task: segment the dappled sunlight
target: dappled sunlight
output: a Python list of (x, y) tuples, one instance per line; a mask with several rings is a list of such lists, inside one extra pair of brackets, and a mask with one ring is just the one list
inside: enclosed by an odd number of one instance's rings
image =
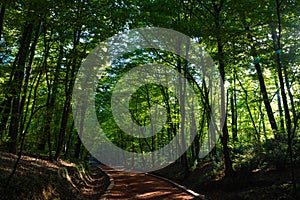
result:
[(42, 190), (42, 195), (43, 199), (54, 199), (59, 197), (58, 193), (56, 192), (52, 185), (48, 185), (47, 187)]
[(110, 168), (106, 167), (101, 167), (105, 172), (111, 175), (114, 180), (114, 185), (111, 191), (107, 195), (107, 199), (115, 199), (122, 200), (135, 198), (133, 199), (192, 199), (196, 198), (192, 194), (164, 180), (145, 174), (131, 173), (114, 170)]
[(142, 194), (140, 194), (136, 195), (136, 198), (146, 199), (151, 198), (157, 197), (168, 194), (173, 194), (170, 192), (154, 191), (153, 192), (149, 192)]
[[(95, 170), (90, 174), (81, 166), (76, 166), (75, 164), (66, 162), (65, 161), (53, 162), (27, 156), (22, 156), (10, 185), (9, 195), (3, 197), (13, 197), (8, 199), (13, 199), (17, 196), (22, 199), (19, 195), (21, 193), (32, 199), (64, 199), (65, 196), (68, 199), (99, 199), (106, 188), (108, 181), (100, 170)], [(15, 155), (0, 152), (0, 195), (3, 190), (1, 187), (6, 182), (7, 178), (10, 174), (17, 159)], [(30, 188), (30, 193), (27, 192), (28, 188)], [(18, 192), (14, 192), (16, 188)], [(3, 195), (0, 198), (2, 200)]]
[(59, 163), (64, 166), (67, 167), (76, 167), (76, 164), (68, 162), (61, 160), (59, 160)]

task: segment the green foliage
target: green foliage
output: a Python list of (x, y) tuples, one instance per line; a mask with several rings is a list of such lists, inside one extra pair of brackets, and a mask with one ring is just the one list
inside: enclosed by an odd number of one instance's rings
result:
[(280, 141), (278, 141), (274, 139), (269, 139), (268, 141), (267, 139), (263, 145), (264, 151), (264, 161), (270, 165), (274, 165), (276, 168), (281, 169), (285, 168), (288, 160), (287, 159), (287, 147), (288, 149), (286, 142)]

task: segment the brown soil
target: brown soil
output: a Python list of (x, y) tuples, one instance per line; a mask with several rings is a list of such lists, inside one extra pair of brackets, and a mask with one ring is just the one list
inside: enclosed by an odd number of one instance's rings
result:
[[(102, 170), (109, 174), (114, 180), (114, 185), (104, 198), (103, 196), (109, 184), (109, 178), (98, 168), (91, 168), (90, 173), (86, 172), (83, 167), (70, 163), (62, 161), (56, 162), (52, 162), (42, 159), (26, 156), (22, 156), (21, 160), (16, 173), (9, 185), (7, 185), (7, 178), (10, 174), (17, 157), (11, 154), (0, 152), (0, 199), (60, 199), (115, 199), (119, 200), (136, 199), (196, 199), (193, 195), (167, 181), (148, 175), (124, 172), (101, 166)], [(260, 200), (268, 199), (277, 200), (293, 200), (300, 199), (299, 195), (292, 194), (291, 189), (291, 181), (289, 169), (283, 169), (279, 170), (271, 167), (258, 168), (251, 171), (247, 170), (237, 170), (236, 176), (232, 178), (224, 178), (223, 171), (214, 171), (214, 165), (210, 162), (206, 162), (200, 166), (186, 178), (180, 173), (182, 169), (175, 165), (171, 165), (155, 173), (170, 179), (172, 179), (199, 193), (203, 194), (208, 198), (214, 200), (232, 200), (236, 199), (241, 200), (255, 199)], [(300, 179), (300, 167), (298, 166), (295, 172), (298, 183)], [(300, 191), (300, 185), (298, 184), (298, 190)]]
[(123, 172), (124, 171), (119, 171), (106, 167), (101, 167), (103, 171), (107, 173), (114, 179), (114, 183), (113, 188), (109, 191), (107, 195), (104, 199), (116, 199), (120, 200), (139, 199), (151, 199), (155, 200), (166, 199), (176, 199), (180, 200), (195, 199), (195, 196), (194, 196), (179, 188), (170, 183), (152, 176), (147, 175), (143, 174)]
[(15, 175), (9, 185), (7, 187), (7, 179), (12, 170), (17, 157), (11, 154), (0, 152), (0, 199), (44, 199), (100, 199), (101, 195), (104, 193), (109, 183), (108, 177), (106, 177), (104, 173), (99, 170), (92, 170), (91, 173), (86, 172), (84, 168), (74, 164), (62, 161), (56, 162), (52, 162), (37, 158), (26, 156), (22, 156)]

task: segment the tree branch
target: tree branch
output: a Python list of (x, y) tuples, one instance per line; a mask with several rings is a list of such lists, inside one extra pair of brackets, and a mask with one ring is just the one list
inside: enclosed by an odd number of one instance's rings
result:
[(215, 16), (215, 13), (211, 11), (209, 7), (205, 4), (204, 4), (202, 0), (198, 0), (198, 1), (209, 13), (213, 16)]

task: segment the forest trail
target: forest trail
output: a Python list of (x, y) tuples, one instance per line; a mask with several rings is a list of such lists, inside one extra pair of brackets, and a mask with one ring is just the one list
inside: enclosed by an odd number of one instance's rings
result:
[(116, 199), (120, 200), (139, 199), (153, 199), (157, 200), (164, 199), (176, 199), (181, 200), (196, 199), (205, 199), (201, 195), (193, 194), (167, 181), (147, 174), (131, 173), (122, 171), (118, 171), (109, 167), (101, 166), (99, 168), (109, 175), (111, 180), (111, 184), (106, 193), (101, 199), (104, 200)]

